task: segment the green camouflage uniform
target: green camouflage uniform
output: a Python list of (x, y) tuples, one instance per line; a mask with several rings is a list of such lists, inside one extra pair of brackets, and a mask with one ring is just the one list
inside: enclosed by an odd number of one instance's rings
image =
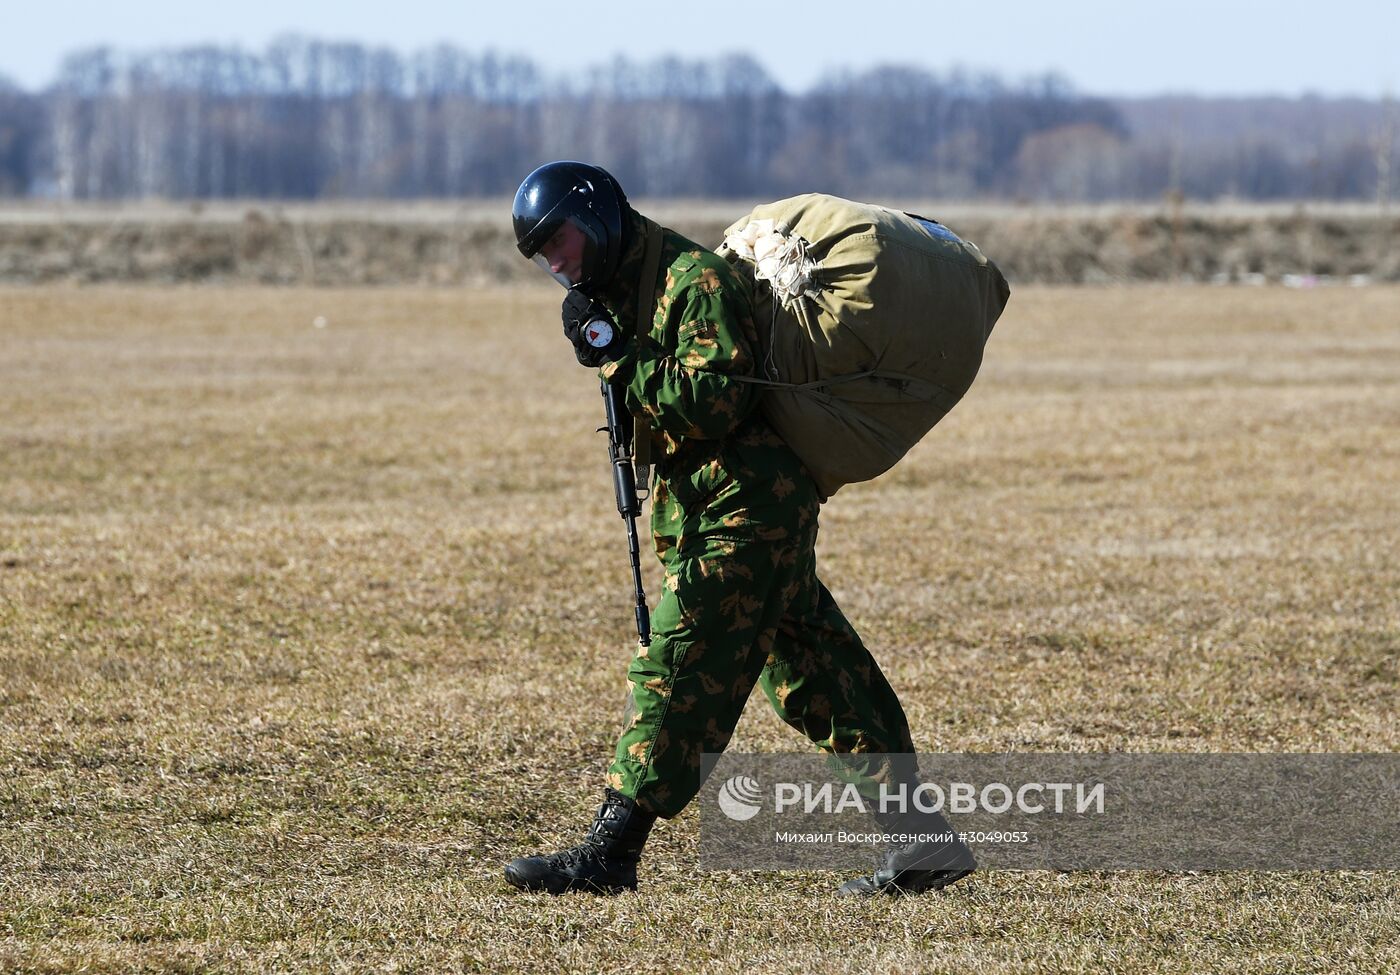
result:
[(820, 501), (815, 484), (799, 460), (770, 427), (757, 407), (761, 387), (732, 378), (755, 375), (758, 345), (749, 286), (724, 260), (670, 230), (664, 230), (656, 306), (646, 310), (647, 333), (638, 337), (638, 283), (644, 251), (643, 222), (634, 219), (633, 242), (604, 298), (629, 340), (603, 375), (626, 384), (628, 409), (650, 420), (657, 466), (652, 495), (653, 543), (665, 570), (664, 590), (651, 618), (653, 641), (630, 663), (631, 705), (607, 783), (663, 818), (677, 815), (700, 789), (701, 754), (724, 750), (756, 681), (781, 719), (862, 774), (885, 753), (914, 751), (905, 714), (891, 686), (816, 574), (815, 551)]

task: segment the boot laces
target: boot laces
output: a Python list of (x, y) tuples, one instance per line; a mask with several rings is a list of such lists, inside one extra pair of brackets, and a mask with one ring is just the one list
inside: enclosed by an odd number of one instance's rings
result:
[(569, 866), (576, 865), (589, 861), (601, 863), (605, 860), (601, 844), (589, 837), (583, 843), (547, 857), (552, 863), (558, 866)]

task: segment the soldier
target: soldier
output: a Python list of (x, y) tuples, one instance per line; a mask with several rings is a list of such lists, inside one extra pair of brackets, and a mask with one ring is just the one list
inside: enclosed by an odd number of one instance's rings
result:
[[(762, 387), (742, 380), (755, 374), (759, 346), (750, 285), (717, 255), (639, 215), (609, 173), (579, 162), (554, 162), (531, 172), (515, 194), (513, 220), (519, 249), (569, 289), (563, 305), (563, 326), (581, 365), (599, 368), (606, 381), (624, 385), (627, 408), (650, 425), (656, 468), (651, 519), (655, 549), (665, 571), (663, 592), (651, 618), (653, 640), (630, 663), (631, 707), (607, 775), (604, 800), (582, 844), (557, 854), (516, 858), (504, 869), (508, 882), (527, 891), (614, 893), (636, 887), (636, 864), (655, 819), (677, 816), (701, 788), (701, 753), (724, 750), (756, 681), (779, 716), (825, 752), (872, 776), (890, 753), (911, 754), (913, 746), (903, 707), (878, 666), (817, 576), (815, 554), (820, 497), (811, 475), (757, 409)], [(971, 871), (970, 857), (936, 864), (896, 851), (874, 875), (845, 883), (841, 893), (903, 893), (940, 888)], [(612, 326), (582, 327), (604, 311)]]

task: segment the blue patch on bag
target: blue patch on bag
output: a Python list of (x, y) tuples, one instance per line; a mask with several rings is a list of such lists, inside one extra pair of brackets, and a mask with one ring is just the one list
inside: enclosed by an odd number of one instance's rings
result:
[(919, 217), (913, 218), (934, 238), (956, 243), (962, 243), (960, 238), (944, 225)]

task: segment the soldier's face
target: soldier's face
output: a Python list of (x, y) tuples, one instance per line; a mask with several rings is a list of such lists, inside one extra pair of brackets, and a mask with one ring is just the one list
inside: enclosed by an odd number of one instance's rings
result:
[(584, 233), (570, 220), (565, 220), (551, 238), (541, 247), (540, 252), (546, 259), (553, 274), (559, 275), (576, 284), (581, 280), (583, 272), (583, 263), (586, 240)]

